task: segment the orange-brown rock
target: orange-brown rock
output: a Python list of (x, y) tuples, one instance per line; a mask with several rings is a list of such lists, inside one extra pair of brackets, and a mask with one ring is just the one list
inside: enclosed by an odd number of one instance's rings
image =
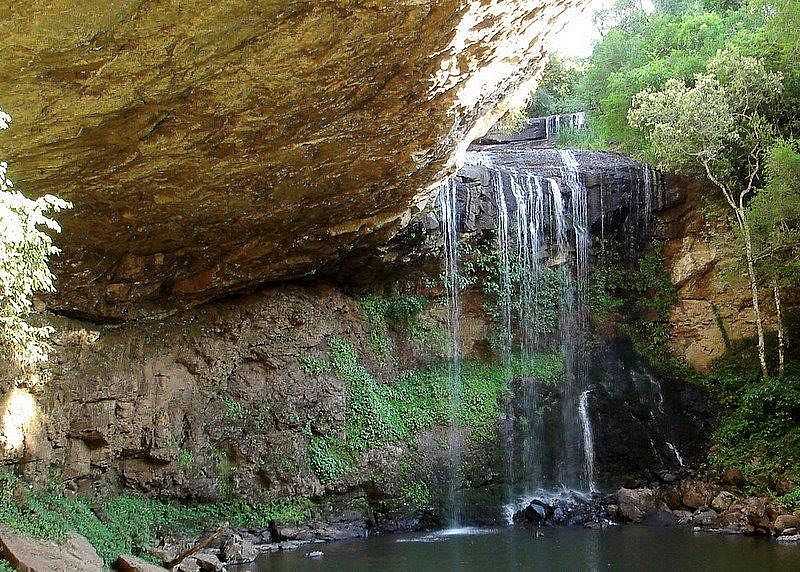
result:
[(155, 0), (142, 3), (21, 0), (0, 8), (4, 36), (0, 48), (0, 105), (14, 116), (14, 126), (0, 143), (0, 156), (8, 157), (17, 187), (31, 194), (55, 193), (73, 202), (76, 208), (63, 216), (62, 257), (57, 264), (59, 296), (51, 303), (66, 311), (97, 317), (124, 318), (191, 304), (255, 285), (335, 269), (335, 263), (356, 247), (370, 247), (384, 241), (427, 203), (431, 188), (470, 140), (486, 131), (544, 65), (543, 43), (566, 8), (582, 0), (498, 0), (372, 0), (361, 2), (298, 0), (205, 0), (189, 3)]

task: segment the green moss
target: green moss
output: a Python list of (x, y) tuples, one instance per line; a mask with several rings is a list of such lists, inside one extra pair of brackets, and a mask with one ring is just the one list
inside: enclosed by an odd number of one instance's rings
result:
[(346, 446), (342, 441), (335, 438), (314, 436), (309, 442), (308, 451), (312, 467), (323, 483), (333, 482), (347, 475), (354, 467), (354, 461)]
[[(197, 534), (209, 527), (228, 522), (235, 527), (254, 527), (265, 528), (273, 521), (293, 523), (309, 520), (311, 504), (306, 500), (275, 500), (249, 505), (239, 498), (211, 504), (185, 505), (130, 495), (118, 496), (91, 504), (89, 500), (79, 496), (66, 496), (62, 490), (51, 488), (35, 492), (9, 473), (0, 473), (0, 522), (24, 534), (34, 537), (62, 541), (71, 531), (85, 536), (107, 563), (111, 562), (121, 553), (143, 554), (143, 550), (154, 543), (159, 535), (170, 532)], [(103, 514), (102, 521), (97, 515)]]
[(183, 470), (187, 470), (191, 468), (194, 462), (193, 454), (189, 451), (184, 449), (180, 449), (178, 455), (177, 465)]
[(403, 327), (410, 333), (416, 332), (421, 333), (425, 329), (421, 327), (419, 316), (428, 304), (428, 300), (421, 296), (402, 294), (395, 294), (388, 296), (377, 295), (373, 294), (363, 298), (360, 302), (361, 310), (368, 327), (370, 347), (378, 357), (386, 358), (390, 357), (393, 347), (389, 332), (390, 327)]
[(420, 510), (432, 509), (434, 505), (434, 496), (427, 484), (417, 481), (405, 481), (401, 486), (400, 497), (400, 501), (405, 509)]
[(458, 410), (451, 413), (453, 390), (449, 366), (440, 364), (402, 374), (392, 383), (379, 383), (362, 363), (356, 350), (349, 342), (340, 338), (333, 338), (330, 343), (330, 355), (335, 374), (346, 383), (347, 404), (344, 441), (312, 439), (309, 452), (319, 475), (325, 478), (335, 478), (341, 475), (360, 454), (372, 447), (387, 443), (405, 443), (411, 445), (419, 432), (438, 426), (447, 426), (452, 413), (461, 426), (468, 429), (474, 440), (478, 441), (492, 438), (501, 410), (501, 399), (508, 390), (508, 383), (511, 378), (534, 375), (544, 381), (555, 381), (563, 370), (561, 356), (553, 354), (535, 355), (529, 358), (514, 357), (508, 368), (496, 363), (489, 363), (467, 360), (461, 367), (461, 392)]
[(233, 397), (226, 395), (221, 397), (226, 418), (231, 421), (239, 421), (244, 417), (245, 413), (243, 405), (235, 400)]
[(330, 371), (330, 365), (327, 359), (323, 357), (301, 355), (299, 358), (299, 362), (303, 370), (307, 373), (313, 375), (319, 375)]
[(4, 559), (0, 558), (0, 572), (15, 572), (15, 570), (11, 564), (11, 563)]

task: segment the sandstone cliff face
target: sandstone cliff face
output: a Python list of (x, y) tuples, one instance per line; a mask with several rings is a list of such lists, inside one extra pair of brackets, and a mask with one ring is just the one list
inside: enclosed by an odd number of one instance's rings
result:
[[(741, 257), (726, 209), (714, 199), (715, 195), (697, 184), (683, 181), (684, 200), (663, 214), (667, 238), (665, 249), (667, 269), (677, 289), (678, 300), (671, 313), (671, 345), (677, 354), (698, 370), (705, 371), (738, 342), (756, 336), (756, 327), (749, 284), (744, 266), (737, 262)], [(766, 331), (775, 329), (775, 307), (769, 291), (764, 291), (761, 300), (761, 308)], [(785, 311), (790, 312), (791, 300), (787, 300)]]
[(565, 9), (581, 0), (413, 0), (360, 2), (297, 0), (243, 2), (232, 0), (179, 3), (157, 0), (133, 3), (23, 0), (0, 9), (0, 22), (5, 30), (0, 52), (0, 105), (15, 116), (15, 127), (0, 144), (20, 189), (33, 194), (55, 193), (75, 203), (75, 209), (64, 216), (63, 256), (57, 263), (59, 296), (51, 304), (62, 310), (100, 318), (125, 318), (192, 304), (261, 283), (311, 274), (336, 262), (353, 249), (383, 242), (425, 205), (431, 185), (447, 171), (470, 140), (490, 127), (522, 85), (538, 75), (544, 60), (543, 43)]

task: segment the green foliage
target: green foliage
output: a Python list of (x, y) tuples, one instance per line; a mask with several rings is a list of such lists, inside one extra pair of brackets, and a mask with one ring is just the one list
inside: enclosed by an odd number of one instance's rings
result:
[(355, 467), (355, 462), (345, 443), (335, 438), (314, 436), (309, 442), (308, 451), (312, 467), (323, 483), (335, 482), (348, 474)]
[(228, 456), (227, 452), (220, 450), (215, 450), (214, 455), (216, 459), (216, 474), (218, 478), (218, 490), (221, 497), (228, 498), (233, 494), (233, 467)]
[(221, 397), (226, 418), (231, 421), (236, 421), (240, 420), (244, 417), (245, 411), (243, 405), (230, 396), (226, 395)]
[(184, 449), (179, 450), (177, 465), (185, 471), (191, 468), (194, 462), (193, 454), (189, 451)]
[(15, 572), (15, 570), (11, 564), (11, 563), (4, 559), (0, 558), (0, 572)]
[(319, 375), (330, 371), (330, 363), (323, 357), (300, 355), (299, 360), (302, 369), (307, 373), (313, 375)]
[(710, 459), (713, 464), (722, 468), (733, 467), (740, 469), (748, 480), (764, 488), (768, 487), (778, 475), (784, 475), (794, 480), (800, 479), (800, 367), (790, 367), (786, 377), (761, 379), (758, 371), (739, 363), (722, 365), (710, 374), (704, 376), (704, 384), (716, 392), (725, 409), (712, 439), (714, 445)]
[(800, 509), (800, 487), (795, 487), (791, 492), (780, 497), (779, 500), (784, 507), (788, 510), (796, 510)]
[(422, 482), (410, 480), (405, 480), (401, 486), (400, 495), (400, 499), (406, 509), (421, 510), (431, 509), (434, 505), (434, 497), (432, 492), (428, 486)]
[(551, 57), (547, 62), (536, 92), (529, 103), (527, 111), (527, 115), (535, 117), (576, 112), (584, 109), (582, 101), (578, 92), (578, 82), (580, 75), (581, 63), (557, 57)]
[(748, 206), (748, 218), (760, 276), (764, 276), (768, 280), (774, 279), (782, 286), (791, 286), (800, 282), (800, 142), (796, 140), (779, 140), (768, 154), (766, 167), (767, 183), (764, 189), (760, 190)]
[[(60, 232), (60, 226), (51, 218), (51, 214), (70, 208), (70, 204), (49, 194), (32, 201), (15, 189), (12, 181), (7, 175), (7, 162), (0, 162), (0, 359), (25, 367), (34, 365), (47, 359), (48, 339), (53, 330), (48, 326), (36, 325), (32, 319), (34, 315), (34, 296), (40, 293), (54, 291), (54, 278), (48, 267), (50, 257), (61, 252), (54, 245), (50, 233)], [(0, 131), (7, 129), (11, 122), (11, 117), (0, 109)]]
[(623, 258), (614, 246), (610, 245), (604, 256), (599, 257), (592, 269), (589, 287), (589, 308), (595, 323), (601, 323), (616, 316), (620, 321), (618, 326), (621, 333), (627, 335), (637, 352), (645, 358), (652, 367), (660, 370), (676, 368), (678, 364), (670, 356), (668, 349), (668, 325), (670, 311), (677, 299), (677, 294), (665, 267), (660, 245), (656, 244), (640, 256), (632, 266), (622, 263)]
[(235, 527), (266, 527), (273, 521), (292, 523), (306, 521), (310, 516), (310, 503), (306, 500), (274, 500), (250, 505), (239, 499), (210, 504), (194, 505), (183, 505), (132, 495), (118, 496), (94, 503), (80, 496), (66, 496), (62, 490), (51, 488), (40, 491), (33, 491), (10, 473), (0, 473), (0, 522), (24, 534), (34, 537), (63, 541), (69, 532), (75, 532), (86, 537), (107, 563), (111, 563), (121, 552), (142, 555), (143, 548), (153, 545), (159, 535), (170, 532), (197, 534), (208, 527), (228, 522)]
[(524, 358), (515, 355), (507, 369), (500, 365), (474, 361), (465, 361), (460, 370), (461, 390), (459, 411), (451, 412), (453, 390), (449, 366), (441, 364), (402, 374), (392, 383), (379, 383), (362, 363), (356, 350), (349, 342), (340, 338), (333, 338), (330, 343), (330, 355), (335, 374), (347, 384), (346, 420), (343, 440), (313, 437), (308, 448), (312, 462), (319, 475), (325, 479), (335, 479), (346, 473), (360, 454), (372, 447), (388, 443), (413, 443), (414, 437), (421, 431), (448, 424), (452, 414), (478, 441), (491, 438), (500, 412), (500, 399), (507, 392), (509, 380), (520, 376), (536, 376), (544, 381), (555, 381), (563, 370), (563, 361), (559, 355), (542, 354)]
[(360, 305), (369, 329), (369, 338), (371, 347), (377, 356), (387, 358), (392, 354), (392, 342), (389, 336), (389, 327), (402, 327), (413, 333), (423, 331), (419, 318), (420, 314), (425, 310), (428, 304), (428, 300), (421, 296), (398, 294), (384, 296), (372, 294), (362, 299)]

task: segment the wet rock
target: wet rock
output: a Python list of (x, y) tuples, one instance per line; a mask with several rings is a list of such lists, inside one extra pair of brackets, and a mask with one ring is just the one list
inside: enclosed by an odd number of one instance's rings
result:
[(796, 534), (789, 536), (781, 536), (776, 539), (779, 542), (785, 544), (800, 544), (800, 534)]
[(229, 564), (241, 564), (254, 562), (258, 555), (258, 552), (252, 542), (244, 539), (239, 535), (234, 533), (227, 536), (222, 547), (222, 556), (225, 562)]
[(692, 515), (691, 520), (692, 524), (703, 527), (709, 527), (713, 525), (717, 519), (718, 515), (714, 510), (708, 509), (699, 509)]
[(787, 528), (780, 533), (780, 536), (790, 536), (796, 534), (797, 534), (797, 528)]
[(164, 572), (164, 568), (128, 554), (118, 556), (112, 567), (119, 572)]
[(554, 493), (541, 493), (535, 496), (523, 500), (520, 504), (524, 507), (512, 516), (515, 523), (538, 527), (547, 527), (564, 526), (568, 527), (589, 526), (593, 523), (601, 522), (609, 517), (601, 498), (572, 491), (562, 491)]
[(749, 497), (735, 502), (724, 512), (720, 515), (716, 525), (720, 527), (736, 531), (741, 534), (750, 534), (765, 535), (770, 533), (773, 523), (780, 512), (765, 498)]
[(289, 540), (279, 542), (259, 544), (255, 546), (256, 550), (260, 553), (288, 552), (292, 551), (296, 551), (312, 542), (309, 541)]
[(681, 526), (686, 526), (692, 524), (692, 513), (688, 511), (684, 510), (676, 510), (672, 512), (675, 519), (676, 525)]
[(55, 570), (68, 570), (72, 572), (100, 572), (103, 568), (103, 562), (89, 542), (83, 537), (73, 533), (69, 534), (65, 542), (61, 544), (50, 541), (29, 539), (4, 526), (0, 526), (0, 555), (11, 563), (16, 569), (31, 572), (49, 572)]
[(722, 491), (712, 499), (711, 503), (711, 507), (715, 510), (719, 512), (723, 512), (729, 508), (736, 500), (736, 496), (728, 491)]
[(200, 572), (201, 570), (199, 563), (196, 558), (190, 556), (185, 558), (177, 565), (173, 568), (173, 572)]
[(285, 540), (326, 541), (325, 542), (346, 540), (360, 538), (365, 538), (368, 534), (366, 523), (362, 520), (348, 522), (341, 522), (333, 524), (320, 522), (313, 523), (306, 525), (276, 526), (275, 530), (277, 538)]
[(201, 571), (206, 572), (221, 572), (225, 569), (224, 565), (214, 553), (203, 552), (194, 556), (194, 557), (198, 564)]
[(708, 507), (713, 499), (719, 491), (719, 487), (715, 484), (699, 480), (685, 480), (679, 486), (679, 492), (682, 504), (687, 507), (695, 509)]
[(306, 554), (306, 557), (311, 558), (320, 558), (325, 554), (321, 551), (313, 551)]
[(617, 493), (617, 497), (621, 514), (627, 520), (634, 522), (642, 522), (646, 516), (656, 511), (658, 507), (658, 497), (656, 493), (653, 489), (646, 488), (638, 489), (631, 489), (621, 488)]
[(782, 514), (777, 517), (774, 522), (773, 527), (777, 532), (782, 533), (788, 529), (795, 529), (800, 527), (800, 517), (792, 514)]

